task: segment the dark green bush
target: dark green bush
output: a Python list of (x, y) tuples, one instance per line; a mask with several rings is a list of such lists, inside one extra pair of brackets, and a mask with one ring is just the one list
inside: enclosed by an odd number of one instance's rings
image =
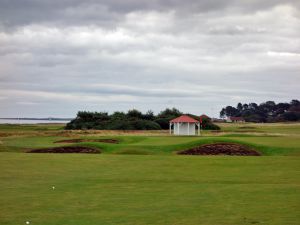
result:
[(201, 129), (206, 130), (220, 130), (220, 127), (217, 125), (213, 123), (212, 122), (209, 118), (203, 118), (202, 121), (201, 125)]
[[(169, 121), (183, 114), (177, 109), (173, 108), (174, 109), (167, 109), (161, 112), (157, 116), (156, 117), (152, 111), (149, 111), (145, 114), (137, 110), (130, 110), (126, 113), (120, 112), (116, 112), (110, 115), (105, 112), (92, 112), (82, 111), (78, 112), (77, 117), (71, 121), (66, 125), (65, 129), (87, 129), (110, 130), (150, 130), (169, 129)], [(209, 120), (203, 120), (203, 129), (211, 129), (216, 130), (221, 128), (215, 125)], [(191, 115), (196, 119), (199, 117)]]
[(159, 118), (154, 121), (155, 122), (158, 124), (159, 124), (159, 126), (163, 129), (169, 129), (169, 121), (174, 118)]
[(160, 130), (161, 128), (159, 124), (153, 121), (143, 120), (134, 120), (136, 121), (131, 121), (131, 123), (135, 129), (136, 130)]

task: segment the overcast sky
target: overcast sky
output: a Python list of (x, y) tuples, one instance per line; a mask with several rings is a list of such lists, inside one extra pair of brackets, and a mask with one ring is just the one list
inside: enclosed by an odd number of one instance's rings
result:
[(167, 107), (176, 107), (185, 112), (217, 116), (221, 108), (229, 104), (235, 105), (239, 102), (261, 102), (269, 100), (284, 102), (300, 98), (300, 0), (177, 0), (55, 0), (0, 0), (0, 117), (43, 117), (47, 116), (66, 117), (75, 117), (77, 110), (106, 111), (124, 111), (134, 108), (144, 112), (152, 108), (156, 113)]

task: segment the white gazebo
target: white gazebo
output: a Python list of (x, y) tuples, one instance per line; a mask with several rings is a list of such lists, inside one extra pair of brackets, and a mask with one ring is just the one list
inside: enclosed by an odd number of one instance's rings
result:
[[(169, 122), (169, 126), (170, 134), (179, 135), (200, 135), (200, 122), (196, 120), (191, 117), (186, 115), (183, 115), (179, 117), (174, 119)], [(196, 126), (197, 128), (197, 133), (196, 130)]]

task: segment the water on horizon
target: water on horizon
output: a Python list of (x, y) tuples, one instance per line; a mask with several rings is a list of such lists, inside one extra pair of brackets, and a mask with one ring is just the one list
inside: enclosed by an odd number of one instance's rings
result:
[(71, 121), (69, 120), (32, 120), (16, 119), (0, 119), (0, 124), (46, 124), (51, 123), (53, 124), (58, 123), (67, 123)]

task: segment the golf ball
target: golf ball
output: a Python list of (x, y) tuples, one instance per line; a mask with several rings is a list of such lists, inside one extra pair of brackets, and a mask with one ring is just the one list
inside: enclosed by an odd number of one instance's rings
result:
[(28, 221), (26, 221), (26, 224), (30, 224), (30, 222)]

